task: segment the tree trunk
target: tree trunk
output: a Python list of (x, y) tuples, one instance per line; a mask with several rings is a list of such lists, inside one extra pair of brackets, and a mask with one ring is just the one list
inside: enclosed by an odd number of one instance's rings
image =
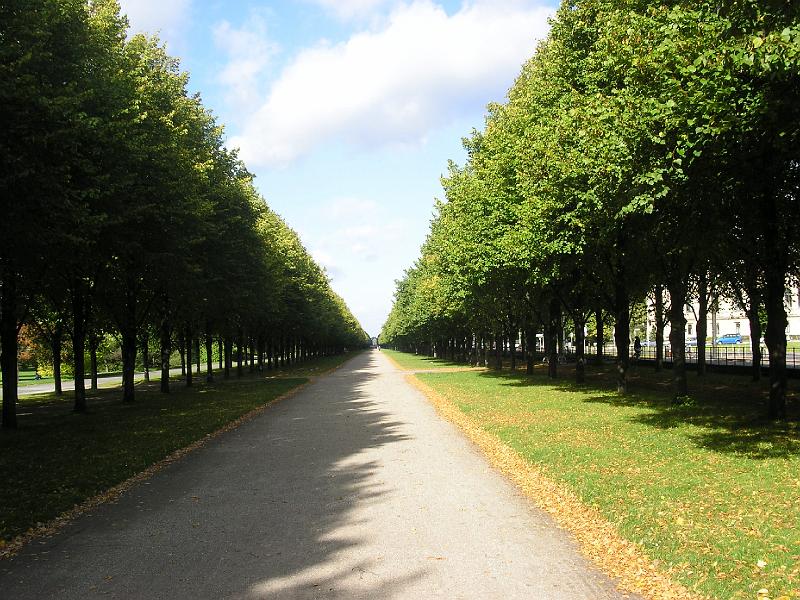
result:
[(788, 243), (781, 231), (783, 225), (778, 218), (777, 198), (772, 190), (767, 189), (763, 199), (764, 218), (767, 225), (765, 232), (765, 262), (764, 266), (765, 292), (765, 305), (767, 320), (765, 339), (769, 355), (769, 372), (770, 388), (768, 410), (768, 416), (773, 419), (786, 419), (786, 394), (787, 384), (786, 361), (786, 339), (787, 317), (784, 305), (784, 299), (788, 266)]
[(224, 361), (224, 348), (223, 337), (219, 336), (217, 341), (218, 357), (218, 366), (221, 371), (223, 369)]
[(655, 336), (656, 350), (655, 371), (662, 371), (664, 360), (664, 308), (663, 287), (661, 284), (657, 284), (654, 291), (655, 299), (655, 321), (656, 329)]
[(515, 333), (516, 329), (514, 325), (509, 329), (508, 344), (509, 344), (510, 360), (511, 369), (512, 373), (516, 370), (516, 342), (517, 334)]
[(170, 393), (170, 359), (172, 350), (171, 343), (171, 325), (167, 310), (165, 308), (161, 321), (159, 330), (160, 334), (160, 361), (161, 365), (160, 390), (163, 393)]
[(604, 325), (602, 309), (597, 309), (595, 313), (597, 331), (596, 350), (596, 361), (598, 365), (602, 365), (603, 361), (605, 340), (604, 331)]
[(59, 324), (55, 327), (51, 341), (51, 349), (53, 360), (53, 373), (55, 394), (59, 396), (63, 394), (62, 379), (62, 361), (61, 356), (62, 352), (63, 332), (63, 326)]
[(254, 337), (250, 336), (249, 339), (249, 372), (254, 374), (256, 367), (255, 359), (256, 349), (256, 342)]
[(615, 283), (615, 323), (614, 328), (615, 342), (617, 354), (616, 362), (617, 380), (617, 392), (622, 395), (627, 394), (627, 374), (630, 362), (629, 350), (630, 338), (630, 315), (629, 300), (627, 289), (624, 284), (624, 280), (620, 277)]
[(240, 327), (238, 331), (236, 342), (237, 366), (237, 377), (242, 377), (243, 373), (243, 333)]
[(135, 398), (134, 378), (137, 349), (137, 340), (135, 320), (131, 314), (132, 311), (129, 309), (125, 325), (120, 333), (122, 337), (123, 377), (123, 402), (128, 403), (133, 402)]
[(210, 332), (210, 323), (206, 322), (205, 344), (206, 356), (206, 363), (207, 369), (206, 380), (208, 383), (212, 383), (214, 379), (213, 372), (213, 338)]
[(670, 297), (670, 307), (669, 314), (671, 330), (670, 335), (670, 341), (673, 365), (673, 393), (675, 402), (680, 403), (688, 393), (688, 388), (686, 374), (685, 349), (685, 339), (686, 319), (684, 314), (687, 292), (687, 287), (684, 281), (675, 278), (667, 284)]
[(71, 297), (73, 318), (73, 330), (72, 334), (73, 350), (74, 396), (74, 411), (79, 412), (86, 412), (87, 406), (85, 384), (85, 365), (84, 358), (86, 342), (86, 324), (87, 318), (85, 296), (81, 284), (73, 285)]
[(525, 336), (526, 348), (526, 372), (528, 375), (532, 375), (534, 371), (534, 365), (536, 342), (536, 333), (530, 321), (528, 321), (526, 328)]
[(181, 376), (184, 377), (186, 376), (186, 356), (185, 351), (186, 347), (185, 342), (185, 337), (179, 334), (177, 337), (178, 341), (180, 359), (181, 367)]
[(89, 338), (90, 350), (90, 359), (91, 381), (91, 389), (94, 391), (98, 390), (98, 370), (97, 351), (99, 343), (99, 337), (94, 333), (92, 333)]
[(576, 383), (583, 383), (585, 380), (585, 330), (584, 332), (585, 321), (576, 315), (574, 318), (575, 336), (576, 361), (575, 372)]
[(769, 371), (770, 389), (768, 409), (768, 417), (774, 419), (786, 419), (786, 393), (787, 385), (786, 362), (786, 329), (788, 322), (784, 304), (785, 284), (785, 272), (778, 267), (769, 269), (765, 274), (766, 285), (765, 304), (767, 316), (767, 325), (765, 335), (765, 340), (769, 355)]
[(2, 428), (13, 429), (17, 428), (18, 374), (18, 339), (16, 274), (6, 265), (3, 269), (0, 281), (0, 368), (2, 372)]
[(232, 341), (231, 337), (226, 335), (224, 338), (224, 378), (229, 380), (230, 376), (230, 372), (232, 364)]
[(706, 374), (706, 349), (707, 325), (708, 303), (708, 273), (703, 269), (700, 273), (698, 285), (698, 299), (699, 303), (697, 324), (696, 328), (697, 346), (697, 372), (698, 376), (702, 376)]
[(186, 356), (185, 382), (187, 387), (192, 387), (193, 383), (193, 372), (192, 349), (192, 331), (187, 327), (185, 331), (184, 340), (185, 340)]
[(759, 312), (762, 302), (761, 295), (756, 284), (754, 282), (746, 291), (748, 297), (747, 304), (747, 316), (750, 324), (751, 352), (752, 361), (751, 365), (752, 373), (752, 381), (759, 381), (761, 378), (761, 363), (762, 359), (761, 346), (762, 329)]
[(149, 365), (150, 358), (149, 353), (149, 334), (146, 328), (142, 335), (141, 344), (142, 342), (142, 356), (143, 362), (144, 378), (145, 382), (150, 382)]
[(548, 378), (555, 379), (558, 375), (558, 340), (561, 323), (561, 305), (559, 299), (552, 299), (549, 305), (547, 330), (545, 333), (545, 341), (546, 351), (548, 358)]
[(194, 339), (195, 359), (195, 364), (196, 372), (199, 378), (202, 371), (202, 364), (201, 351), (200, 338), (198, 334), (198, 337)]

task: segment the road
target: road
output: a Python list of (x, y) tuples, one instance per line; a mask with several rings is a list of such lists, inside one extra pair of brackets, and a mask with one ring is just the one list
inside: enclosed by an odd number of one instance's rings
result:
[[(19, 397), (49, 393), (53, 393), (55, 389), (53, 381), (48, 383), (27, 385), (18, 387), (18, 393)], [(100, 375), (98, 379), (98, 386), (103, 389), (117, 387), (121, 387), (122, 383), (122, 375)], [(62, 391), (74, 391), (74, 380), (66, 379), (62, 381)], [(158, 381), (160, 378), (160, 370), (150, 370), (150, 377), (151, 381)], [(134, 376), (136, 382), (144, 380), (144, 372), (137, 372)], [(170, 377), (180, 374), (180, 368), (174, 368), (170, 370)], [(91, 379), (87, 378), (85, 381), (86, 390), (89, 391), (91, 386)], [(203, 371), (198, 377), (205, 377), (205, 371)], [(2, 389), (0, 389), (0, 398), (2, 398)]]
[(114, 504), (104, 505), (73, 522), (52, 537), (28, 545), (18, 556), (0, 563), (0, 586), (3, 596), (17, 600), (47, 598), (370, 598), (465, 598), (610, 599), (623, 597), (609, 580), (578, 554), (574, 541), (490, 467), (478, 450), (452, 425), (439, 417), (429, 403), (379, 351), (359, 355), (335, 372), (314, 381), (290, 399), (276, 404), (257, 418), (215, 440), (132, 489)]

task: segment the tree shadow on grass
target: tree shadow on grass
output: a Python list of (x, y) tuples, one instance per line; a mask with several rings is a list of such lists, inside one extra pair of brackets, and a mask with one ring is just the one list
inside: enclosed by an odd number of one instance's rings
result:
[(567, 379), (573, 372), (568, 364), (557, 380), (548, 379), (545, 368), (537, 366), (533, 375), (527, 375), (523, 372), (484, 371), (479, 376), (500, 380), (502, 385), (517, 387), (550, 387), (562, 392), (577, 393), (583, 395), (582, 402), (607, 404), (616, 407), (631, 407), (645, 409), (628, 421), (664, 430), (688, 424), (696, 428), (694, 433), (688, 433), (687, 437), (699, 447), (721, 453), (739, 454), (755, 459), (787, 458), (800, 455), (800, 394), (795, 381), (791, 381), (787, 401), (788, 421), (778, 421), (765, 418), (768, 395), (768, 382), (751, 382), (748, 376), (707, 374), (703, 379), (689, 373), (690, 396), (686, 403), (675, 406), (671, 400), (671, 370), (658, 373), (643, 367), (633, 367), (629, 374), (629, 393), (624, 396), (615, 394), (614, 366), (589, 367), (585, 384), (577, 384)]

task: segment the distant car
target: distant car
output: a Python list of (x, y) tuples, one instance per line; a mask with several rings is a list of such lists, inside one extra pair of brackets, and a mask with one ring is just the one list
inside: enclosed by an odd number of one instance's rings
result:
[(641, 343), (642, 347), (655, 347), (656, 345), (656, 341), (654, 340), (642, 340)]
[(742, 336), (739, 334), (726, 334), (718, 338), (717, 343), (720, 344), (738, 344), (742, 343)]
[(695, 336), (688, 336), (686, 339), (686, 346), (697, 346), (697, 337)]

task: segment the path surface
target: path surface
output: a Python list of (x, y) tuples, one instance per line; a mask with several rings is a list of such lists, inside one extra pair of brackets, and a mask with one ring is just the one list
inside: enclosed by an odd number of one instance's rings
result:
[(127, 493), (117, 503), (106, 505), (81, 518), (50, 539), (31, 544), (18, 556), (0, 563), (0, 589), (3, 597), (17, 600), (48, 598), (415, 598), (471, 598), (600, 599), (621, 597), (611, 582), (579, 556), (572, 540), (506, 482), (453, 426), (439, 418), (424, 398), (383, 355), (375, 351), (360, 355), (332, 374), (321, 378), (238, 429), (220, 437)]
[[(55, 390), (55, 385), (52, 381), (47, 383), (27, 385), (18, 387), (18, 396), (22, 397), (48, 393), (53, 393)], [(101, 374), (98, 378), (98, 387), (104, 389), (118, 387), (122, 386), (122, 375), (109, 375)], [(75, 382), (71, 379), (64, 379), (62, 382), (62, 391), (73, 391), (75, 387)], [(150, 370), (150, 381), (160, 381), (160, 370)], [(138, 383), (144, 380), (145, 376), (143, 372), (136, 372), (134, 375), (134, 381)], [(85, 378), (85, 388), (88, 394), (91, 392), (91, 378)], [(170, 370), (170, 377), (180, 374), (180, 368), (174, 368)], [(195, 376), (205, 378), (205, 370)], [(2, 390), (0, 390), (0, 400), (2, 397)]]

